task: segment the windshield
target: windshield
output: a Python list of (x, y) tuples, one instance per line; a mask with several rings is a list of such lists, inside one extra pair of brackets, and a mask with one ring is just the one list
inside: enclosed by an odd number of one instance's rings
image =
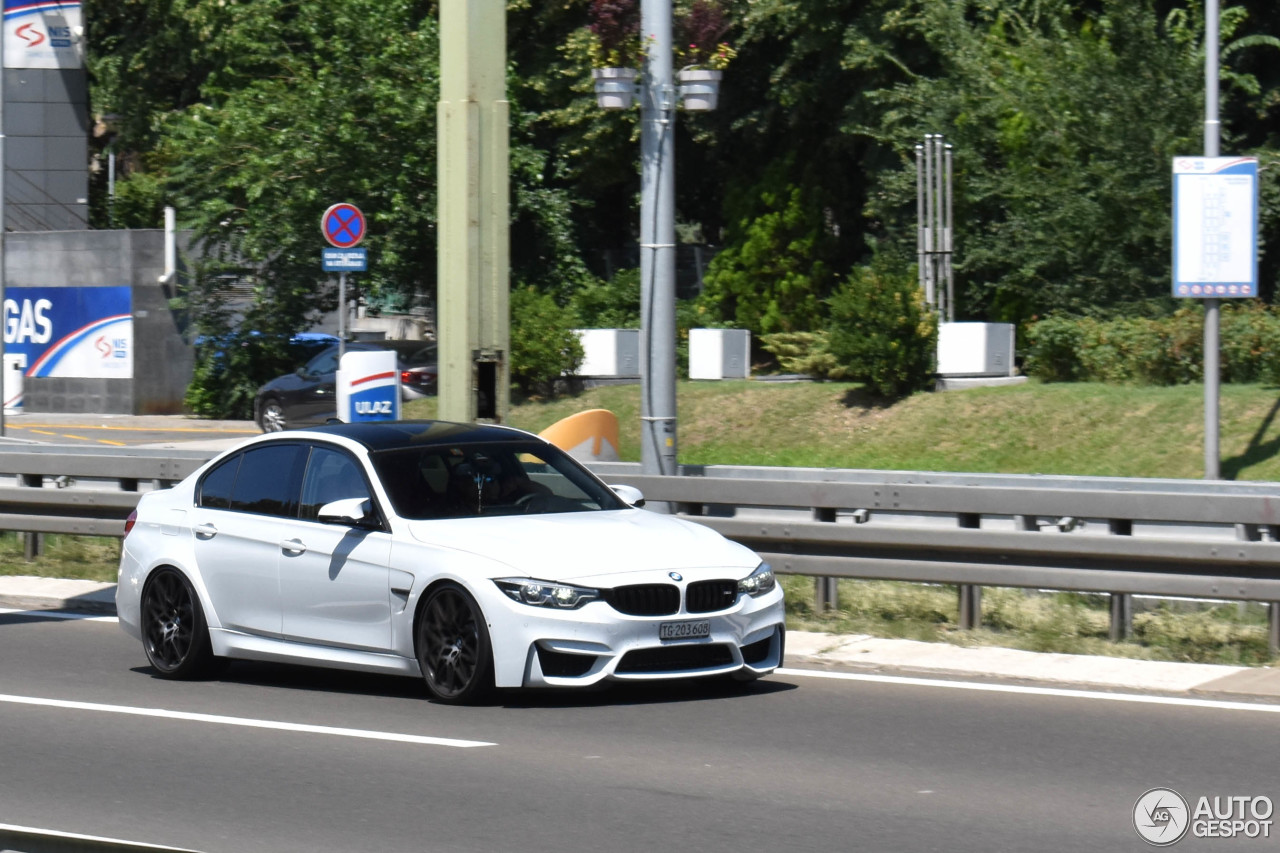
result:
[(397, 514), (408, 519), (448, 518), (626, 509), (628, 505), (560, 450), (537, 441), (521, 442), (447, 445), (379, 451), (371, 457)]

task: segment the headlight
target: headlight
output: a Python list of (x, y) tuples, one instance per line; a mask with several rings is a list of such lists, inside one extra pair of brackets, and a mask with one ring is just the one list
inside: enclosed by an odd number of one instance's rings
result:
[(589, 602), (600, 598), (599, 590), (530, 579), (507, 578), (495, 580), (496, 585), (511, 599), (527, 605), (569, 610), (576, 609)]
[(772, 591), (777, 583), (770, 564), (762, 563), (750, 576), (738, 581), (738, 592), (753, 597), (758, 597)]

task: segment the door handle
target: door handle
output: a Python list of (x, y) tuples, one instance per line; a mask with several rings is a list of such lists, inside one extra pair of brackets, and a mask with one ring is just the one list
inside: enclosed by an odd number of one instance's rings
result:
[(295, 539), (285, 540), (280, 542), (280, 548), (285, 552), (291, 554), (299, 554), (303, 553), (307, 550), (305, 544), (296, 538)]
[(193, 530), (197, 537), (204, 539), (210, 539), (214, 537), (218, 531), (215, 525), (208, 523), (203, 523), (194, 526)]

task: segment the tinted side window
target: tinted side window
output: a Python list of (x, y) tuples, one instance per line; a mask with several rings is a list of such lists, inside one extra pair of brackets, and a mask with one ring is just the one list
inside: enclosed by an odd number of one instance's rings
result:
[(328, 350), (314, 358), (306, 367), (306, 372), (317, 375), (323, 375), (336, 372), (338, 365), (338, 352), (336, 348), (331, 349), (333, 350)]
[(242, 455), (237, 455), (221, 463), (206, 474), (201, 484), (200, 493), (197, 502), (199, 506), (211, 508), (228, 509), (231, 505), (231, 496), (242, 457)]
[(292, 516), (296, 508), (301, 470), (306, 458), (307, 447), (300, 445), (273, 445), (248, 450), (244, 454), (232, 495), (231, 509), (268, 515)]
[(346, 454), (329, 448), (315, 447), (311, 452), (303, 482), (299, 514), (300, 518), (312, 520), (316, 519), (322, 506), (333, 501), (350, 498), (370, 498), (369, 492), (362, 472), (357, 462)]

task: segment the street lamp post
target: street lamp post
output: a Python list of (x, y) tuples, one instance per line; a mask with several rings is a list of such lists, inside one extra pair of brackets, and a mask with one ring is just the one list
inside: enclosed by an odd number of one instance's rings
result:
[(674, 137), (675, 95), (672, 64), (671, 0), (641, 0), (641, 34), (649, 43), (641, 88), (641, 208), (640, 241), (642, 331), (640, 349), (641, 371), (642, 473), (668, 475), (677, 474), (675, 359), (675, 320)]

